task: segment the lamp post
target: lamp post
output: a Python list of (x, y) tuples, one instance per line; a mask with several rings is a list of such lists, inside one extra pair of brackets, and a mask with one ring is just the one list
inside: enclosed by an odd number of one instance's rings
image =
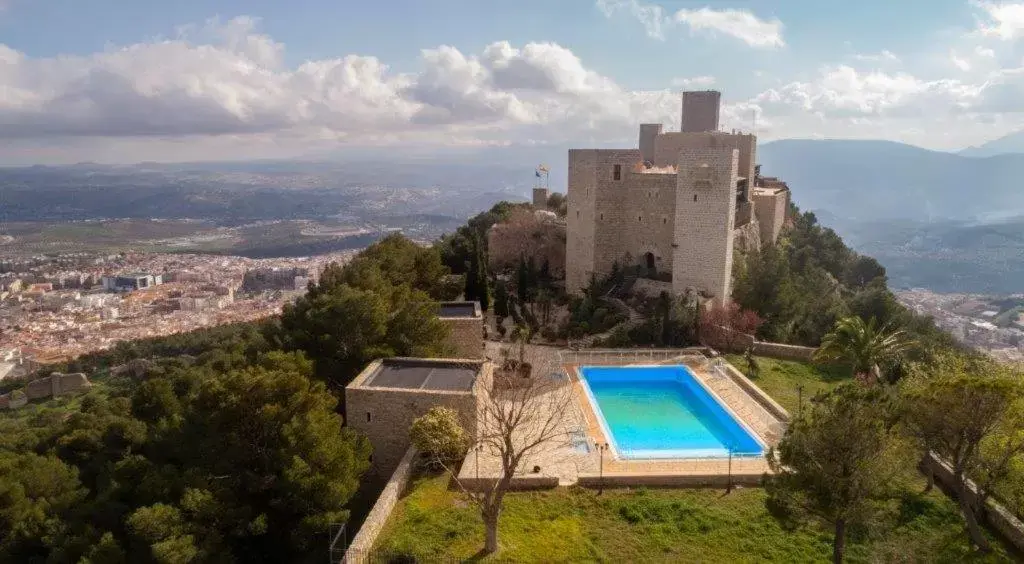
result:
[(732, 476), (732, 466), (733, 452), (733, 448), (731, 445), (727, 447), (728, 451), (728, 479), (726, 493), (731, 493), (733, 485)]
[(801, 417), (802, 413), (802, 394), (804, 387), (802, 383), (798, 387), (798, 417)]
[(608, 448), (608, 443), (603, 443), (599, 442), (595, 443), (599, 453), (599, 490), (598, 495), (604, 494), (603, 493), (604, 482), (603, 477), (603, 461), (604, 453)]

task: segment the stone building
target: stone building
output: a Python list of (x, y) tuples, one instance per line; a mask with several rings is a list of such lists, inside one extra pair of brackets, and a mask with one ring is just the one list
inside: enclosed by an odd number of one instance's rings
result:
[(368, 437), (373, 449), (369, 475), (378, 478), (386, 477), (393, 471), (410, 445), (409, 430), (414, 420), (436, 405), (451, 408), (458, 412), (470, 436), (475, 436), (477, 428), (477, 417), (491, 388), (493, 365), (485, 360), (462, 360), (391, 358), (373, 361), (345, 389), (345, 401), (348, 426)]
[(484, 322), (480, 302), (456, 301), (456, 302), (440, 302), (439, 319), (449, 327), (448, 345), (452, 352), (450, 357), (462, 359), (476, 359), (484, 357)]
[(675, 294), (691, 289), (713, 296), (717, 302), (727, 301), (731, 293), (732, 260), (737, 236), (745, 243), (740, 248), (773, 243), (781, 230), (788, 206), (788, 187), (772, 178), (774, 185), (759, 191), (759, 170), (756, 164), (756, 135), (717, 131), (720, 97), (719, 92), (684, 92), (681, 132), (664, 132), (662, 124), (640, 124), (639, 149), (607, 150), (583, 149), (569, 151), (566, 282), (568, 292), (578, 292), (587, 286), (592, 276), (606, 276), (614, 264), (635, 269), (639, 276), (670, 282)]

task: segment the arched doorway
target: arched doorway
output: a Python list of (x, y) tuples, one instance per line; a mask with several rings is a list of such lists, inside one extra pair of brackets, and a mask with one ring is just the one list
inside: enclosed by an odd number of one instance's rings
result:
[(652, 252), (648, 252), (644, 254), (644, 265), (646, 268), (648, 275), (654, 275), (656, 272), (656, 268), (655, 257)]

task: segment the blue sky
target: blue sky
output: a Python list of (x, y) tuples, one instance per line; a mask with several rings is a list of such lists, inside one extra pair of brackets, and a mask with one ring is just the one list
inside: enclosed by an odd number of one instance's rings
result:
[(260, 156), (366, 145), (480, 144), (632, 141), (639, 121), (678, 123), (678, 90), (711, 87), (723, 91), (725, 126), (750, 129), (756, 114), (762, 139), (794, 137), (883, 138), (946, 151), (980, 143), (1024, 127), (1024, 76), (1019, 41), (1024, 35), (1024, 3), (959, 0), (842, 1), (523, 0), (513, 3), (461, 0), (379, 0), (374, 2), (293, 0), (135, 2), (106, 0), (0, 0), (0, 134), (8, 138), (0, 150), (0, 163)]

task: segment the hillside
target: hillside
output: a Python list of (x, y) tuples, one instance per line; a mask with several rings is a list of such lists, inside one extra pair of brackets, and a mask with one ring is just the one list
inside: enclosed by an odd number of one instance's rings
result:
[(989, 220), (1024, 214), (1024, 195), (1019, 188), (1020, 171), (1024, 168), (1024, 155), (1006, 155), (982, 159), (935, 151), (888, 141), (820, 140), (782, 140), (764, 144), (759, 149), (758, 159), (765, 174), (784, 178), (795, 191), (803, 208), (814, 211), (826, 210), (843, 219), (859, 221), (907, 219), (929, 221), (948, 219), (965, 220)]
[(958, 152), (958, 154), (967, 157), (989, 157), (999, 155), (1015, 153), (1024, 153), (1024, 131), (1017, 131), (987, 142), (980, 145), (969, 147)]

